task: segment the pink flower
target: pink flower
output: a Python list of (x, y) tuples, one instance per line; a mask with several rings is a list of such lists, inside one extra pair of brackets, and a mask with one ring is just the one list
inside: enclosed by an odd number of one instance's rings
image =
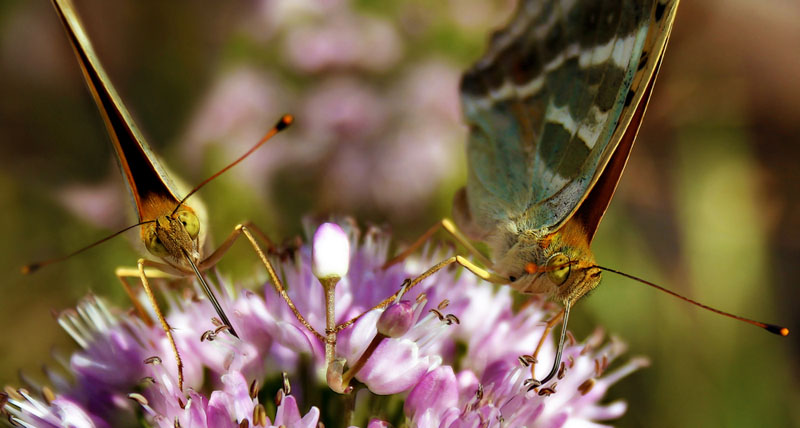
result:
[[(335, 355), (342, 363), (339, 381), (356, 387), (354, 402), (327, 390), (324, 341), (303, 326), (269, 284), (262, 295), (247, 290), (218, 294), (241, 338), (237, 339), (213, 323), (214, 311), (196, 297), (201, 294), (167, 292), (168, 314), (184, 364), (185, 390), (178, 390), (174, 358), (159, 326), (147, 326), (135, 316), (109, 307), (99, 298), (89, 296), (76, 309), (59, 315), (59, 322), (81, 347), (64, 367), (72, 379), (48, 369), (51, 387), (11, 390), (0, 398), (4, 409), (16, 423), (26, 426), (116, 427), (128, 425), (140, 418), (157, 427), (236, 427), (245, 422), (251, 426), (315, 427), (318, 423), (377, 427), (409, 423), (422, 427), (501, 426), (557, 426), (589, 424), (619, 417), (625, 410), (625, 403), (600, 404), (608, 386), (647, 363), (639, 357), (606, 374), (606, 367), (625, 350), (618, 340), (605, 341), (600, 330), (581, 343), (571, 340), (564, 350), (564, 365), (557, 379), (533, 391), (525, 381), (531, 377), (531, 368), (520, 363), (519, 355), (531, 353), (554, 307), (537, 300), (514, 312), (508, 288), (496, 289), (463, 272), (443, 270), (410, 289), (384, 309), (369, 309), (399, 290), (411, 279), (446, 255), (435, 247), (385, 270), (390, 236), (372, 227), (363, 235), (350, 221), (328, 223), (317, 229), (314, 252), (305, 244), (286, 258), (272, 257), (295, 305), (317, 332), (325, 331), (323, 288), (311, 269), (331, 262), (341, 279), (335, 288), (337, 325), (363, 315), (337, 335)], [(555, 352), (549, 337), (539, 355), (537, 370), (547, 370)], [(403, 413), (390, 422), (375, 403), (402, 403)], [(351, 413), (358, 419), (343, 419), (345, 402), (355, 403)], [(274, 413), (267, 415), (270, 397), (275, 397)], [(263, 393), (258, 385), (271, 385)]]

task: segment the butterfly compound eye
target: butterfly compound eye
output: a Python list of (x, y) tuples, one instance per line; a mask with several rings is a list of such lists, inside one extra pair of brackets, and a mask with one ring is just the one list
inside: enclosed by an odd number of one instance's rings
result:
[(562, 253), (556, 253), (550, 257), (547, 263), (547, 273), (549, 278), (555, 285), (559, 286), (566, 282), (571, 272), (571, 266), (569, 257)]
[(159, 257), (164, 257), (168, 256), (168, 251), (159, 238), (154, 228), (148, 231), (146, 239), (144, 239), (145, 245), (147, 250), (152, 254)]
[(199, 220), (195, 214), (189, 211), (179, 211), (177, 215), (178, 220), (182, 223), (186, 231), (192, 239), (196, 239), (199, 233), (200, 225)]

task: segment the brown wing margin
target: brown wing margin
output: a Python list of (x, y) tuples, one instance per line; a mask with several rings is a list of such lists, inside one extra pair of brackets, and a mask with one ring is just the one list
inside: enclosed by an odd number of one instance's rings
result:
[(62, 23), (79, 64), (87, 86), (95, 101), (117, 155), (117, 159), (132, 195), (136, 202), (139, 221), (152, 220), (165, 211), (173, 209), (178, 203), (178, 199), (163, 179), (156, 166), (148, 156), (145, 142), (137, 129), (130, 115), (110, 81), (99, 60), (71, 0), (50, 0), (54, 7)]
[(664, 49), (644, 94), (632, 118), (615, 151), (598, 180), (569, 222), (576, 221), (580, 223), (587, 235), (588, 242), (591, 242), (614, 194), (628, 160), (651, 94), (663, 57)]

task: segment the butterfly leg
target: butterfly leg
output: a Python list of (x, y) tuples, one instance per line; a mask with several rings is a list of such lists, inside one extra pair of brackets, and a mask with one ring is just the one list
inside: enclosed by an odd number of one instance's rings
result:
[[(123, 288), (130, 299), (138, 315), (146, 325), (151, 326), (153, 325), (153, 320), (143, 306), (139, 298), (126, 278), (139, 278), (140, 276), (138, 268), (124, 267), (119, 267), (115, 270), (115, 274), (122, 284)], [(157, 269), (146, 269), (147, 276), (151, 278), (172, 278), (174, 276)]]
[(444, 218), (431, 227), (410, 246), (405, 250), (384, 264), (381, 268), (385, 269), (397, 263), (401, 262), (411, 254), (417, 250), (435, 234), (438, 230), (443, 229), (454, 239), (463, 246), (486, 267), (490, 267), (494, 264), (472, 245), (467, 237), (460, 231), (452, 220)]
[(259, 245), (254, 236), (257, 235), (269, 244), (271, 249), (274, 249), (274, 245), (261, 230), (251, 223), (237, 225), (225, 241), (208, 257), (200, 263), (199, 267), (202, 271), (217, 263), (243, 233), (252, 246), (266, 268), (271, 281), (276, 290), (285, 301), (299, 322), (310, 332), (324, 342), (326, 337), (317, 332), (308, 322), (298, 310), (286, 291), (273, 266), (264, 252)]
[(537, 358), (542, 346), (546, 339), (549, 335), (553, 327), (559, 323), (562, 319), (564, 315), (564, 309), (562, 308), (554, 317), (547, 321), (545, 328), (537, 345), (532, 355), (533, 359), (530, 366), (531, 378), (535, 380), (535, 375), (534, 371), (537, 363)]
[(166, 335), (174, 354), (177, 365), (178, 383), (179, 390), (183, 391), (183, 363), (178, 351), (175, 341), (172, 334), (171, 328), (167, 322), (158, 304), (154, 294), (150, 286), (146, 273), (146, 265), (157, 268), (162, 264), (144, 259), (139, 259), (137, 264), (139, 276), (146, 294), (157, 317)]

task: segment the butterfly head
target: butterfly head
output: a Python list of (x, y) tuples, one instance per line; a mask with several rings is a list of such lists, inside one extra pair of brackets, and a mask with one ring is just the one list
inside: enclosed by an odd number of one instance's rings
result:
[(198, 261), (200, 257), (199, 246), (200, 221), (194, 211), (189, 206), (182, 206), (172, 214), (159, 216), (155, 221), (142, 225), (142, 239), (148, 251), (152, 254), (164, 260), (173, 266), (183, 265), (187, 255), (194, 261)]
[(520, 232), (511, 240), (507, 250), (498, 255), (497, 262), (494, 268), (496, 272), (507, 277), (512, 287), (521, 292), (531, 294), (544, 294), (561, 303), (569, 302), (573, 303), (593, 289), (600, 283), (601, 271), (596, 265), (593, 254), (589, 248), (587, 240), (583, 238), (580, 230), (566, 224), (561, 230), (553, 233), (542, 233), (538, 231), (530, 230)]

